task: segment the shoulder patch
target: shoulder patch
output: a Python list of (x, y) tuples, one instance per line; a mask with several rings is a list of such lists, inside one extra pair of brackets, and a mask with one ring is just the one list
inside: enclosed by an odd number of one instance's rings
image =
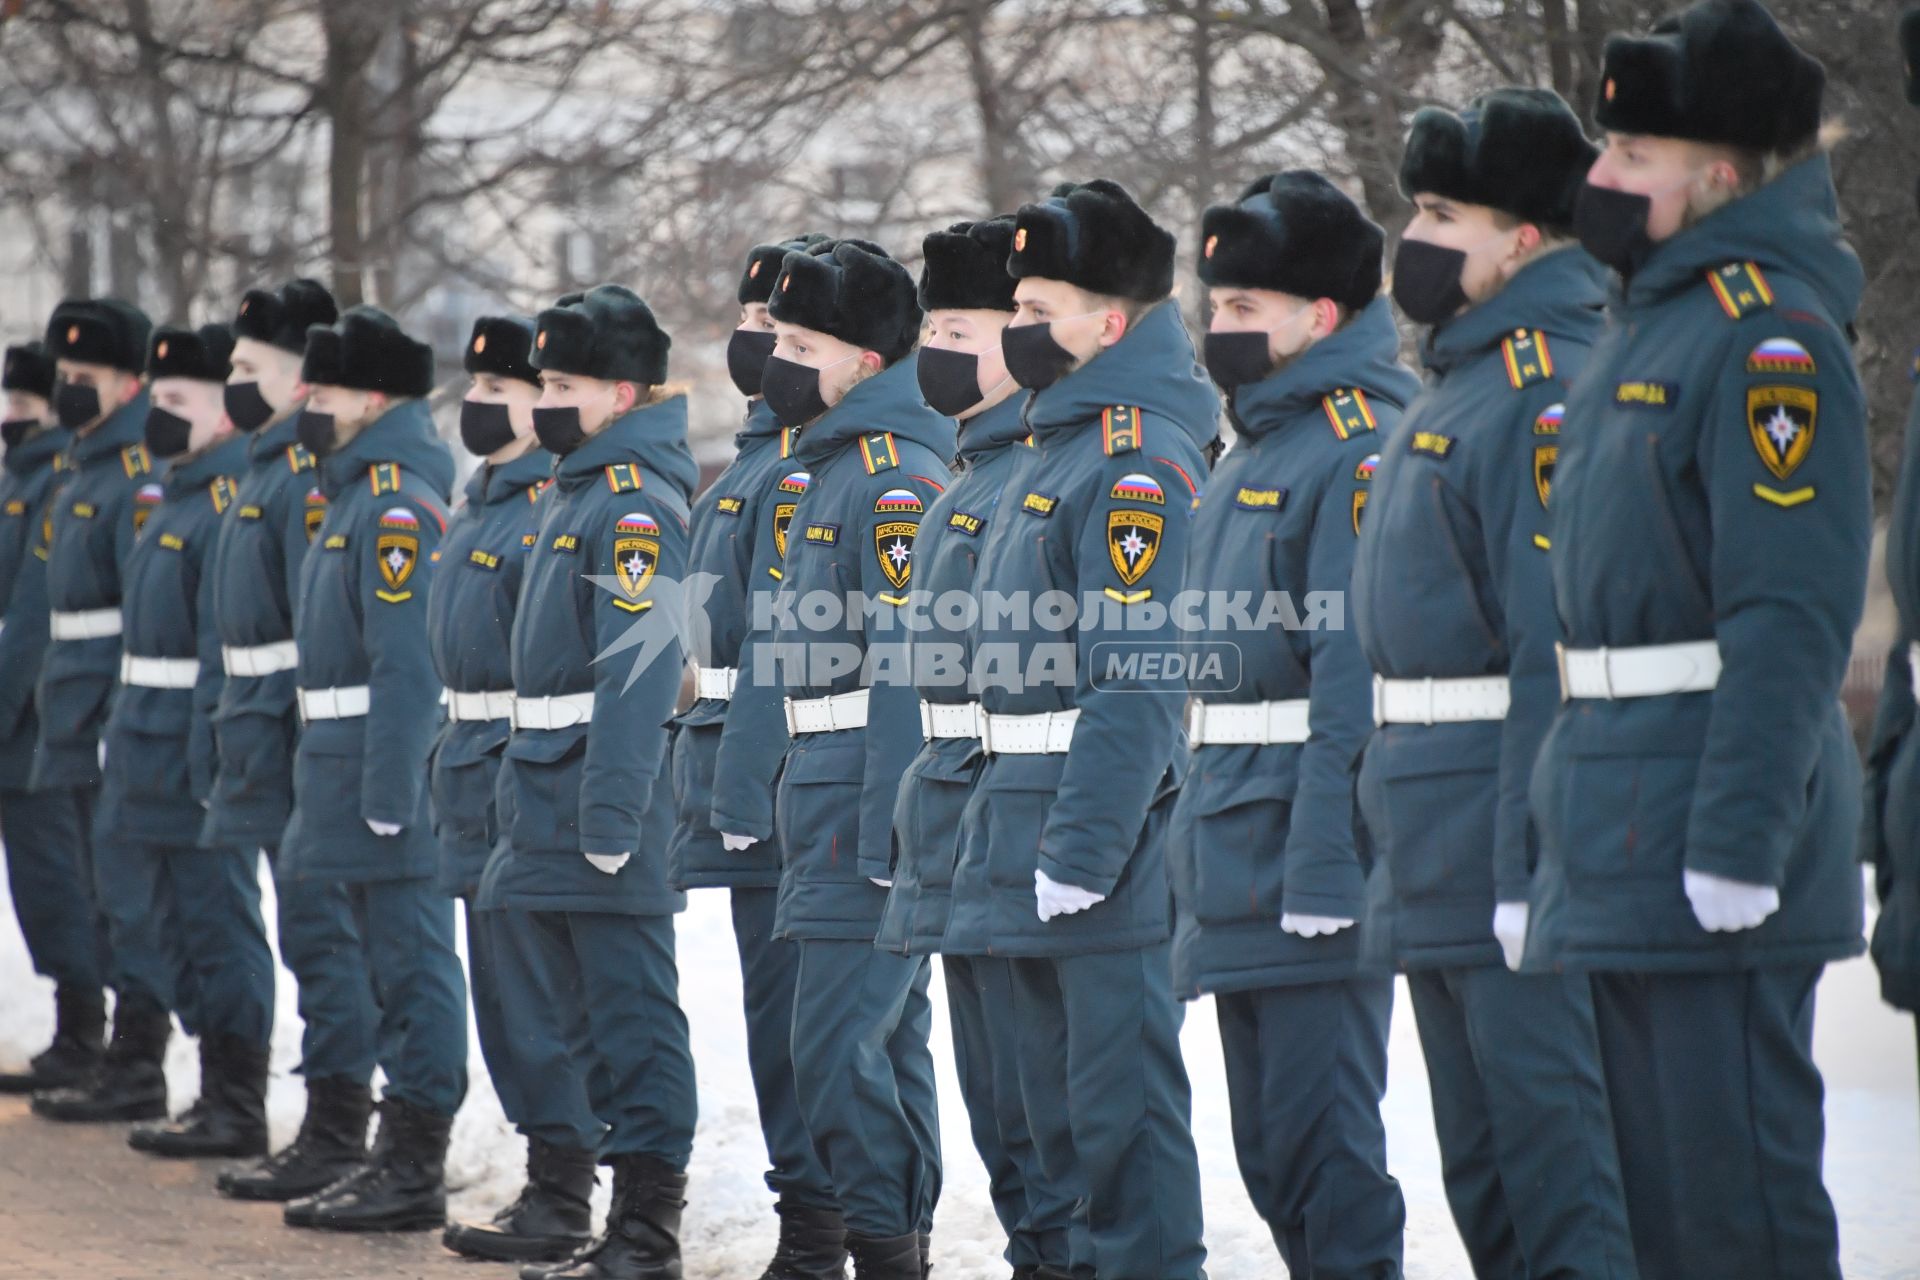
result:
[(1449, 457), (1457, 442), (1456, 437), (1434, 432), (1422, 431), (1414, 434), (1409, 444), (1410, 451), (1431, 456), (1443, 460)]
[(810, 483), (810, 472), (804, 471), (796, 471), (790, 473), (781, 479), (776, 486), (779, 491), (798, 494), (806, 492)]
[(1360, 534), (1363, 513), (1370, 496), (1369, 490), (1357, 489), (1352, 493), (1350, 508), (1352, 529), (1356, 537)]
[(616, 521), (615, 528), (617, 533), (631, 533), (653, 535), (658, 535), (660, 527), (654, 519), (644, 513), (638, 512), (628, 512)]
[(420, 526), (419, 517), (408, 507), (391, 507), (381, 514), (378, 522), (381, 529), (392, 529), (409, 531), (417, 533)]
[(287, 447), (285, 455), (289, 470), (295, 474), (312, 469), (317, 465), (317, 460), (313, 454), (302, 445), (295, 443)]
[(209, 487), (209, 494), (216, 514), (222, 514), (232, 502), (237, 492), (237, 488), (231, 477), (219, 476), (212, 481)]
[(1537, 495), (1543, 508), (1548, 506), (1553, 475), (1557, 464), (1558, 444), (1536, 444), (1533, 455), (1533, 476)]
[(1538, 415), (1533, 426), (1533, 435), (1559, 435), (1565, 415), (1565, 404), (1555, 403)]
[(393, 462), (373, 464), (369, 469), (369, 480), (372, 493), (377, 496), (398, 492), (401, 486), (401, 476), (399, 467)]
[(893, 433), (881, 432), (861, 437), (860, 448), (863, 463), (868, 475), (895, 468), (900, 464)]
[(1502, 341), (1502, 355), (1510, 385), (1517, 391), (1554, 376), (1555, 369), (1549, 344), (1545, 332), (1529, 329), (1519, 329)]
[(1164, 517), (1156, 513), (1126, 509), (1115, 509), (1107, 513), (1107, 538), (1111, 562), (1124, 588), (1132, 588), (1142, 579), (1157, 558), (1164, 527)]
[(1352, 478), (1357, 481), (1367, 482), (1373, 479), (1377, 471), (1380, 460), (1380, 453), (1373, 453), (1368, 455), (1357, 464)]
[(1708, 283), (1721, 307), (1729, 319), (1737, 321), (1773, 306), (1774, 296), (1769, 284), (1757, 264), (1737, 261), (1707, 272)]
[(143, 444), (134, 444), (124, 447), (121, 451), (120, 456), (125, 473), (130, 479), (151, 473), (151, 457)]
[(1102, 411), (1102, 450), (1109, 456), (1138, 450), (1141, 446), (1141, 411), (1135, 406), (1113, 406)]
[(1801, 465), (1812, 445), (1817, 424), (1818, 392), (1810, 388), (1781, 385), (1756, 385), (1747, 390), (1747, 414), (1751, 439), (1762, 462), (1777, 479), (1785, 480)]
[(376, 559), (384, 587), (375, 591), (376, 597), (387, 603), (400, 603), (411, 597), (412, 591), (403, 589), (417, 566), (419, 553), (418, 518), (406, 508), (393, 508), (381, 516), (379, 534), (376, 540)]
[(897, 593), (907, 587), (911, 575), (913, 550), (919, 527), (918, 520), (903, 520), (881, 521), (875, 526), (874, 545), (877, 562), (886, 580)]
[(920, 514), (924, 508), (919, 496), (910, 489), (896, 488), (885, 491), (875, 502), (874, 509), (875, 513), (895, 513)]
[(1363, 392), (1356, 387), (1337, 391), (1323, 398), (1322, 404), (1336, 437), (1345, 441), (1356, 433), (1375, 431), (1377, 423)]
[(630, 463), (609, 464), (605, 469), (606, 482), (610, 491), (616, 494), (638, 491), (642, 488), (642, 480), (636, 464)]
[(772, 534), (777, 557), (783, 560), (786, 555), (788, 535), (791, 523), (797, 507), (797, 502), (777, 502), (774, 507), (772, 525)]
[[(164, 487), (157, 483), (149, 483), (141, 486), (135, 492), (132, 513), (132, 521), (136, 534), (142, 530), (153, 509), (164, 500)], [(77, 504), (73, 514), (80, 515), (80, 508)]]
[(318, 488), (312, 488), (306, 494), (304, 500), (303, 520), (307, 541), (311, 543), (324, 518), (328, 504), (326, 498)]
[(644, 513), (633, 512), (622, 516), (616, 523), (616, 537), (613, 544), (613, 559), (617, 584), (621, 590), (612, 603), (628, 612), (637, 613), (651, 607), (651, 601), (642, 599), (655, 574), (660, 553), (659, 525)]
[(1746, 358), (1745, 367), (1747, 373), (1774, 373), (1812, 376), (1817, 373), (1816, 363), (1811, 354), (1803, 345), (1789, 338), (1779, 337), (1766, 340), (1755, 347)]
[(1165, 495), (1162, 486), (1150, 476), (1142, 473), (1129, 473), (1114, 484), (1108, 496), (1113, 499), (1158, 505), (1164, 505)]

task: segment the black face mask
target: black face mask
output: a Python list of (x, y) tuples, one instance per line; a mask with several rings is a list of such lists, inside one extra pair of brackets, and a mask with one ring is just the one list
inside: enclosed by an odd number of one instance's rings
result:
[(1647, 230), (1652, 204), (1650, 196), (1599, 187), (1587, 182), (1582, 188), (1576, 201), (1574, 216), (1574, 229), (1579, 242), (1588, 253), (1603, 264), (1624, 275), (1630, 275), (1643, 263), (1654, 247)]
[(239, 431), (250, 433), (257, 430), (273, 417), (274, 411), (259, 390), (257, 382), (228, 383), (223, 390), (224, 406), (228, 417)]
[(1007, 327), (1003, 336), (1003, 354), (1010, 374), (1020, 386), (1034, 390), (1040, 390), (1052, 385), (1071, 370), (1075, 359), (1072, 353), (1054, 340), (1050, 323)]
[(573, 452), (585, 441), (587, 435), (577, 406), (537, 407), (532, 411), (535, 434), (541, 446), (558, 456), (563, 457)]
[(780, 423), (787, 427), (800, 427), (824, 414), (829, 407), (822, 396), (820, 388), (821, 370), (773, 355), (765, 363), (760, 391)]
[(1221, 388), (1230, 389), (1262, 381), (1278, 368), (1270, 350), (1270, 335), (1264, 330), (1253, 331), (1206, 333), (1203, 346), (1203, 359), (1209, 374)]
[(335, 415), (302, 408), (296, 424), (296, 435), (298, 443), (317, 458), (323, 458), (335, 450), (337, 438)]
[(1403, 239), (1397, 251), (1393, 271), (1392, 296), (1408, 319), (1417, 324), (1436, 325), (1452, 318), (1468, 305), (1469, 300), (1462, 287), (1461, 276), (1468, 257), (1463, 251), (1417, 240)]
[(979, 384), (979, 354), (931, 347), (921, 349), (917, 363), (916, 376), (923, 398), (930, 408), (943, 416), (956, 418), (984, 399)]
[(56, 389), (54, 400), (56, 414), (62, 426), (71, 430), (84, 427), (101, 416), (102, 408), (98, 390), (90, 385), (62, 382)]
[(460, 412), (459, 427), (462, 443), (469, 453), (485, 458), (512, 443), (516, 439), (508, 408), (505, 404), (463, 401)]
[(144, 426), (144, 442), (151, 455), (160, 458), (171, 458), (187, 452), (190, 444), (191, 423), (187, 419), (158, 406), (150, 407)]
[(18, 448), (26, 437), (39, 423), (33, 419), (10, 419), (0, 422), (0, 441), (8, 449)]
[(742, 394), (750, 397), (760, 395), (763, 371), (776, 343), (776, 335), (771, 332), (756, 330), (736, 329), (729, 340), (726, 356), (730, 378)]

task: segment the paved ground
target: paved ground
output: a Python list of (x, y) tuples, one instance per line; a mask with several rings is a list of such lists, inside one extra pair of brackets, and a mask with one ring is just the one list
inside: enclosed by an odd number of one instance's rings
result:
[(0, 1098), (0, 1278), (7, 1280), (457, 1280), (502, 1280), (515, 1274), (510, 1268), (463, 1262), (441, 1249), (436, 1233), (359, 1237), (288, 1229), (281, 1224), (279, 1207), (231, 1202), (210, 1190), (216, 1163), (168, 1162), (140, 1155), (125, 1147), (126, 1126), (60, 1126), (32, 1118), (24, 1099)]

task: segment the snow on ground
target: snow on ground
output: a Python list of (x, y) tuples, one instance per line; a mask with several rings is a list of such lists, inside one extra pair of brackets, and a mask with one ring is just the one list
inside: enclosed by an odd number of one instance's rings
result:
[[(1828, 1081), (1828, 1182), (1840, 1211), (1845, 1272), (1853, 1280), (1920, 1280), (1920, 1108), (1912, 1021), (1880, 1004), (1871, 967), (1859, 960), (1832, 967), (1823, 985), (1816, 1050)], [(732, 1280), (756, 1273), (771, 1251), (774, 1230), (746, 1058), (737, 964), (725, 898), (720, 891), (701, 891), (679, 923), (680, 989), (692, 1023), (701, 1105), (686, 1223), (688, 1280)], [(1194, 1090), (1194, 1127), (1201, 1156), (1213, 1280), (1254, 1280), (1284, 1273), (1264, 1227), (1248, 1204), (1233, 1161), (1222, 1060), (1210, 1001), (1190, 1006), (1183, 1042)], [(1470, 1274), (1444, 1203), (1423, 1063), (1403, 987), (1393, 1028), (1387, 1113), (1391, 1163), (1408, 1203), (1407, 1273), (1411, 1280), (1468, 1280)], [(941, 1280), (1003, 1280), (1000, 1237), (954, 1083), (943, 1012), (937, 1012), (934, 1052), (939, 1063), (946, 1180), (935, 1226), (935, 1258)], [(473, 1086), (454, 1130), (450, 1167), (455, 1214), (486, 1216), (518, 1189), (523, 1147), (502, 1118), (475, 1044), (470, 1051)], [(14, 1065), (43, 1045), (51, 1029), (50, 986), (33, 976), (17, 931), (0, 923), (0, 1063)], [(276, 1145), (291, 1137), (303, 1109), (303, 1094), (295, 1066), (300, 1031), (291, 979), (282, 970), (270, 1102)], [(198, 1087), (193, 1045), (176, 1035), (168, 1062), (177, 1107)], [(936, 965), (935, 1000), (944, 1002)]]

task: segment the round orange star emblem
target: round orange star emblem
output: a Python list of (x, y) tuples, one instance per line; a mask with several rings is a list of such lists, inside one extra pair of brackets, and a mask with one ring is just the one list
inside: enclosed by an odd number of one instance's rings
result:
[(473, 343), (472, 349), (475, 354), (479, 354), (485, 351), (486, 339), (484, 334), (480, 334), (475, 336)]

